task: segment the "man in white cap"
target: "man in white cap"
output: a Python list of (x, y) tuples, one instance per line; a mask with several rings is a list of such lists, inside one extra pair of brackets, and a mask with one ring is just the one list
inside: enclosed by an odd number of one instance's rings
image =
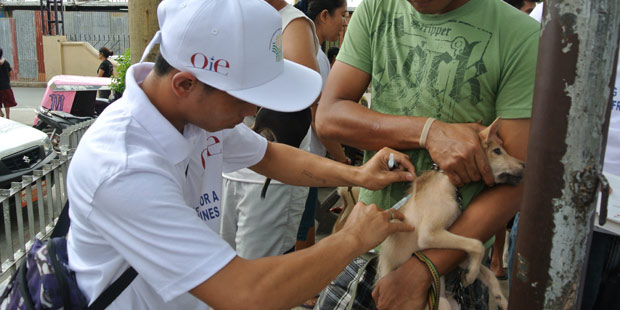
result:
[[(246, 167), (287, 183), (303, 186), (358, 185), (378, 189), (394, 182), (412, 181), (414, 170), (406, 155), (389, 149), (383, 150), (369, 163), (361, 167), (351, 167), (283, 145), (268, 142), (240, 123), (244, 117), (255, 113), (257, 105), (280, 111), (293, 111), (305, 108), (315, 100), (321, 87), (321, 77), (311, 70), (282, 59), (280, 15), (263, 0), (165, 0), (158, 7), (160, 29), (145, 53), (156, 43), (160, 43), (160, 54), (155, 63), (140, 63), (128, 69), (124, 96), (105, 111), (84, 135), (70, 166), (67, 180), (72, 224), (68, 236), (68, 252), (70, 265), (84, 294), (91, 303), (131, 265), (139, 274), (107, 309), (205, 309), (209, 306), (218, 309), (283, 309), (290, 308), (315, 295), (355, 257), (377, 245), (392, 232), (414, 229), (402, 223), (391, 223), (390, 219), (403, 217), (397, 210), (380, 211), (376, 205), (358, 205), (343, 231), (326, 238), (310, 249), (283, 256), (251, 260), (242, 260), (218, 234), (220, 211), (221, 172)], [(389, 154), (393, 153), (401, 168), (393, 172), (388, 169)]]

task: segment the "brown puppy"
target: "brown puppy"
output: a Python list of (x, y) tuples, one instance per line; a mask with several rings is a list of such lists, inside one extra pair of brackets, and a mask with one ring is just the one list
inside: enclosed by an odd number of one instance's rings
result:
[[(404, 233), (396, 233), (388, 237), (381, 246), (378, 267), (378, 279), (400, 266), (411, 257), (414, 252), (425, 249), (436, 248), (461, 249), (469, 254), (468, 260), (464, 261), (461, 265), (467, 272), (464, 277), (463, 281), (465, 285), (470, 285), (477, 277), (485, 284), (502, 309), (506, 309), (507, 302), (501, 291), (497, 279), (489, 269), (481, 264), (484, 252), (483, 244), (478, 240), (454, 234), (446, 230), (458, 217), (461, 212), (456, 192), (456, 188), (445, 174), (437, 170), (430, 170), (425, 172), (415, 180), (410, 193), (411, 197), (400, 210), (405, 216), (405, 222), (416, 227), (415, 231)], [(524, 163), (506, 153), (499, 143), (497, 132), (501, 124), (501, 118), (498, 118), (488, 127), (479, 134), (481, 144), (488, 158), (496, 183), (503, 183), (515, 185), (521, 181), (523, 175)], [(439, 305), (440, 309), (452, 309), (449, 300), (442, 296)]]
[(348, 216), (351, 212), (353, 208), (357, 203), (360, 190), (360, 187), (338, 187), (337, 192), (343, 202), (341, 211), (332, 229), (332, 233), (339, 231), (343, 226)]

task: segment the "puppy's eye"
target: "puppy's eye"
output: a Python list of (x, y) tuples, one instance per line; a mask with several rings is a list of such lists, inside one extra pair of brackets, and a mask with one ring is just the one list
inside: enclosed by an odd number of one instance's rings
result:
[(493, 149), (493, 152), (498, 155), (502, 154), (501, 153), (501, 149), (500, 148), (497, 148)]

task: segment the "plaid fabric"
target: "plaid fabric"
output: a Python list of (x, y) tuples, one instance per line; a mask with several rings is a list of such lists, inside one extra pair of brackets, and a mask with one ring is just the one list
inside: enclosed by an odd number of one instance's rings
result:
[[(371, 295), (374, 285), (376, 274), (376, 255), (370, 257), (370, 262), (364, 257), (358, 257), (356, 258), (322, 291), (314, 309), (333, 310), (344, 310), (348, 309), (363, 310), (375, 310), (376, 306)], [(355, 277), (359, 277), (359, 283), (356, 285)], [(353, 298), (353, 305), (348, 306)], [(366, 265), (365, 270), (359, 270)]]
[[(322, 291), (314, 309), (317, 310), (345, 310), (349, 309), (358, 310), (376, 310), (376, 305), (371, 295), (374, 288), (374, 283), (376, 275), (376, 255), (370, 257), (370, 262), (364, 257), (357, 257)], [(446, 294), (454, 296), (462, 310), (488, 310), (488, 291), (481, 281), (477, 280), (471, 285), (467, 287), (463, 287), (461, 280), (460, 282), (462, 270), (458, 269), (445, 276)], [(360, 279), (359, 283), (355, 283), (356, 276)], [(365, 270), (359, 270), (365, 266)], [(350, 304), (352, 299), (354, 304)]]

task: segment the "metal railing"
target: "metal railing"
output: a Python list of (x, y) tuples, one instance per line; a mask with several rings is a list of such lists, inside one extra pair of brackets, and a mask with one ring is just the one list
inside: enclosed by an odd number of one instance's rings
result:
[(24, 175), (21, 182), (12, 182), (10, 189), (0, 189), (0, 205), (2, 209), (3, 220), (0, 224), (4, 229), (0, 229), (0, 244), (0, 287), (4, 287), (7, 281), (14, 272), (19, 263), (33, 243), (35, 238), (44, 239), (50, 235), (55, 225), (62, 208), (67, 201), (67, 190), (66, 185), (68, 165), (79, 142), (84, 133), (92, 123), (94, 119), (65, 128), (60, 136), (60, 153), (58, 158), (43, 166), (41, 170), (34, 170), (32, 175)]
[(93, 34), (75, 33), (66, 34), (69, 41), (78, 42), (82, 41), (87, 42), (93, 46), (97, 50), (100, 48), (105, 46), (115, 53), (113, 55), (122, 55), (127, 48), (129, 48), (130, 43), (128, 34)]

